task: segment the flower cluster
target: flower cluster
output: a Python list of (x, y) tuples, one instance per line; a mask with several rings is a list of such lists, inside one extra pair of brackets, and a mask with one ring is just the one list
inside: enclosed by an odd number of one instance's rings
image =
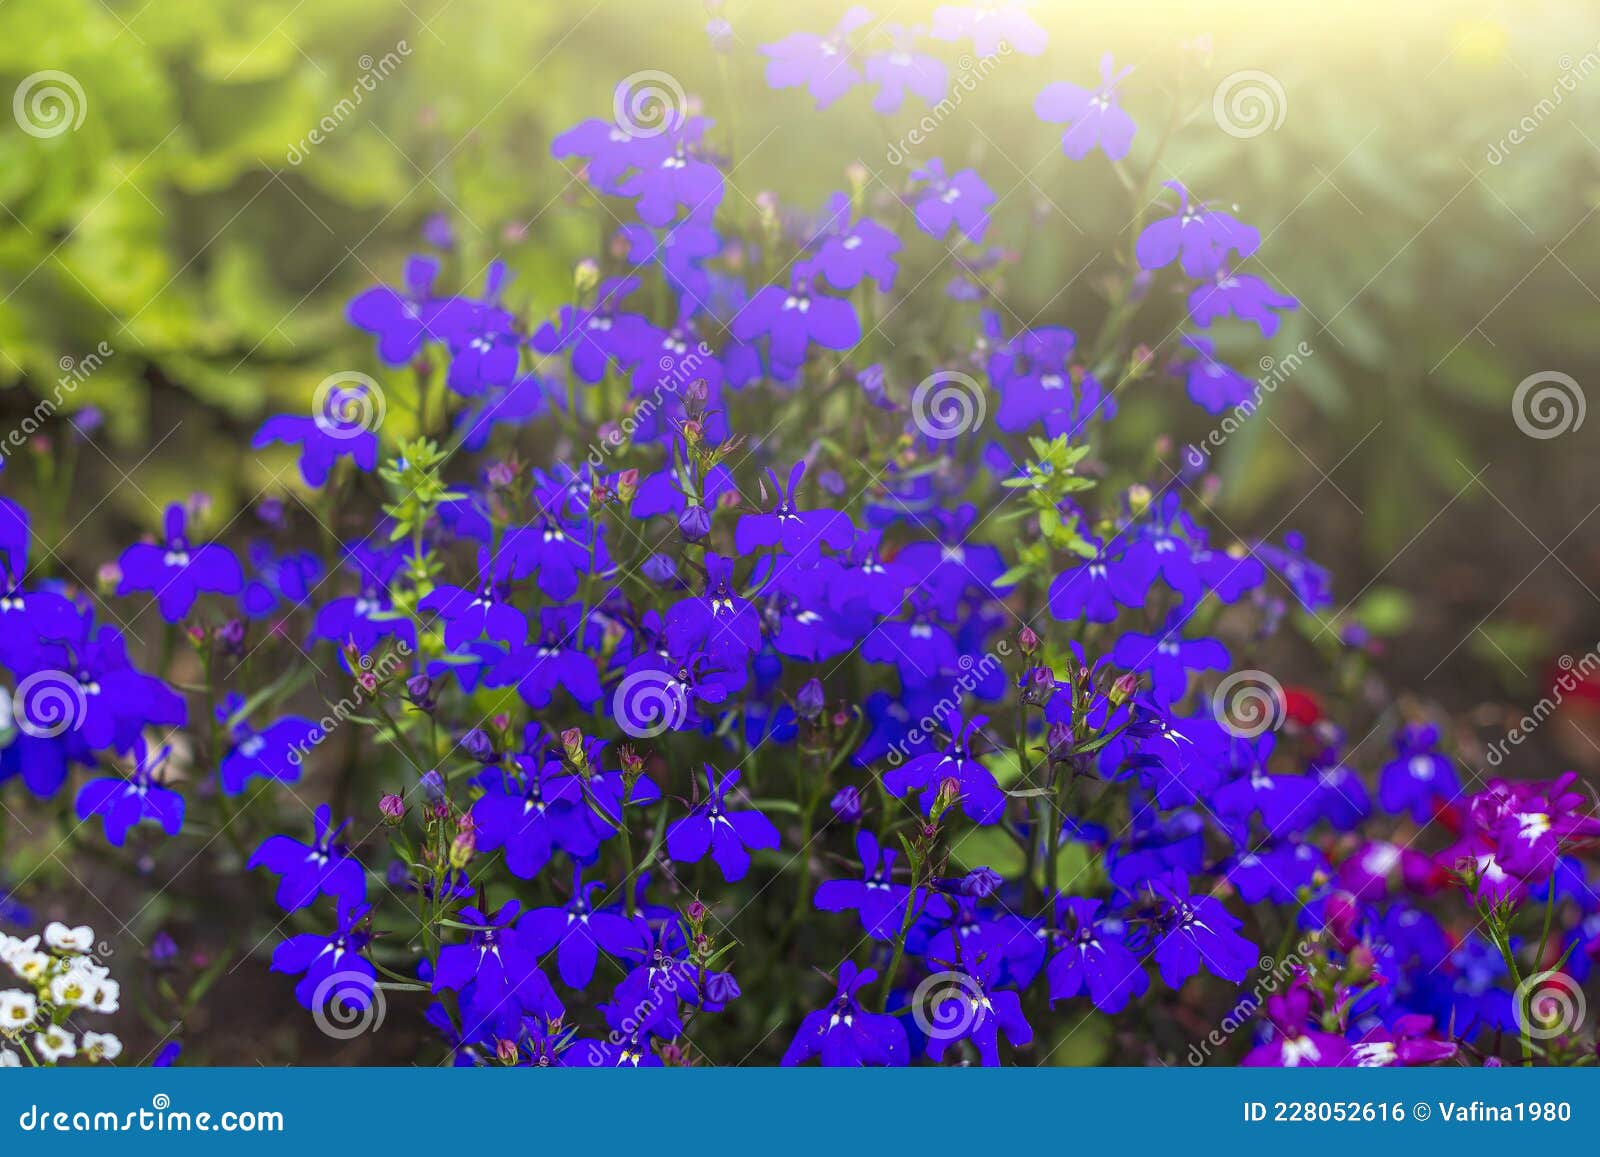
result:
[(123, 1053), (122, 1041), (113, 1033), (79, 1028), (78, 1023), (86, 1014), (115, 1014), (120, 1008), (120, 986), (96, 956), (98, 949), (92, 928), (51, 922), (41, 934), (21, 939), (0, 932), (0, 960), (26, 987), (0, 989), (0, 1067), (20, 1067), (25, 1064), (53, 1066), (75, 1059), (89, 1063), (113, 1062)]
[[(272, 961), (321, 1030), (338, 1040), (382, 1023), (390, 1003), (408, 998), (455, 1063), (640, 1067), (758, 1059), (845, 1065), (1049, 1060), (1088, 1015), (1139, 1025), (1144, 1043), (1118, 1059), (1152, 1062), (1184, 1051), (1172, 1034), (1271, 966), (1273, 945), (1309, 943), (1291, 983), (1267, 1002), (1248, 1063), (1396, 1065), (1491, 1056), (1503, 1032), (1556, 1061), (1584, 1050), (1581, 1018), (1549, 1034), (1524, 980), (1587, 977), (1600, 911), (1581, 853), (1600, 826), (1572, 781), (1470, 785), (1436, 729), (1407, 719), (1373, 788), (1318, 699), (1246, 666), (1257, 639), (1332, 610), (1331, 578), (1298, 538), (1242, 540), (1208, 515), (1205, 480), (1166, 437), (1130, 461), (1107, 434), (1124, 392), (1153, 391), (1175, 429), (1248, 400), (1254, 385), (1217, 352), (1223, 327), (1268, 339), (1297, 302), (1243, 268), (1263, 241), (1256, 228), (1174, 180), (1159, 186), (1161, 145), (1127, 173), (1141, 134), (1121, 103), (1129, 74), (1105, 59), (1098, 88), (1053, 80), (1035, 106), (1090, 176), (1113, 164), (1134, 195), (1117, 284), (1104, 311), (1076, 328), (1017, 317), (1004, 298), (1003, 203), (976, 168), (930, 155), (896, 185), (857, 171), (816, 211), (736, 194), (727, 136), (689, 107), (645, 128), (615, 110), (558, 134), (550, 151), (591, 189), (608, 245), (578, 262), (569, 301), (528, 301), (501, 260), (473, 278), (448, 241), (349, 302), (348, 321), (372, 338), (379, 378), (344, 374), (319, 388), (310, 413), (269, 417), (254, 445), (291, 447), (305, 489), (261, 502), (249, 543), (198, 542), (199, 501), (167, 511), (163, 540), (130, 545), (113, 569), (117, 593), (152, 604), (191, 647), (206, 711), (133, 665), (121, 630), (96, 621), (91, 594), (57, 582), (25, 585), (29, 523), (20, 505), (0, 506), (0, 547), (9, 578), (0, 661), (16, 678), (0, 775), (53, 798), (74, 767), (128, 766), (78, 788), (77, 817), (151, 856), (169, 839), (221, 844), (271, 903)], [(944, 98), (948, 67), (905, 29), (878, 45), (861, 9), (834, 28), (766, 45), (768, 82), (830, 104), (870, 82), (878, 111)], [(1020, 4), (940, 7), (929, 38), (1041, 56), (1045, 37)], [(338, 743), (307, 718), (313, 653), (358, 686)], [(1141, 310), (1154, 297), (1182, 307), (1168, 360), (1140, 340)], [(199, 756), (176, 772), (171, 737), (194, 719)], [(35, 985), (53, 989), (64, 958), (42, 956)], [(931, 318), (903, 348), (890, 331)]]

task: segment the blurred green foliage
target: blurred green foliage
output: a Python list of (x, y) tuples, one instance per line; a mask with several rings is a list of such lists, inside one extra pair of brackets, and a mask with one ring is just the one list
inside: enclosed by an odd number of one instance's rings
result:
[[(197, 462), (223, 508), (261, 483), (261, 466), (236, 449), (268, 402), (301, 409), (312, 385), (335, 368), (373, 368), (367, 343), (342, 323), (342, 304), (362, 285), (394, 276), (429, 214), (446, 214), (458, 241), (448, 276), (472, 285), (490, 256), (506, 256), (517, 274), (512, 301), (536, 319), (566, 299), (573, 262), (603, 246), (618, 222), (547, 150), (551, 135), (583, 116), (606, 114), (615, 81), (641, 68), (669, 70), (717, 122), (716, 142), (733, 156), (731, 201), (776, 189), (798, 209), (815, 208), (855, 159), (888, 191), (907, 177), (886, 155), (923, 110), (877, 117), (862, 91), (819, 113), (801, 91), (768, 92), (758, 46), (790, 30), (824, 28), (845, 5), (726, 5), (735, 38), (722, 55), (707, 41), (703, 6), (677, 0), (608, 0), (595, 6), (465, 0), (206, 0), (10, 0), (0, 7), (0, 73), (9, 91), (40, 69), (61, 69), (80, 81), (88, 107), (81, 128), (44, 139), (5, 127), (0, 144), (0, 382), (45, 394), (62, 364), (106, 342), (116, 353), (66, 403), (103, 405), (114, 441), (137, 458), (159, 437), (172, 438), (136, 474), (149, 493), (194, 488)], [(1305, 497), (1383, 566), (1450, 501), (1486, 502), (1471, 477), (1516, 431), (1509, 421), (1510, 392), (1527, 373), (1557, 368), (1584, 380), (1594, 358), (1582, 340), (1595, 305), (1597, 161), (1600, 51), (1566, 6), (1424, 2), (1402, 8), (1363, 1), (1328, 11), (1250, 3), (1138, 5), (1085, 18), (1047, 4), (1037, 10), (1054, 35), (1046, 58), (1007, 57), (920, 152), (978, 165), (1013, 218), (994, 237), (1022, 254), (1005, 290), (1021, 318), (1088, 328), (1126, 218), (1125, 196), (1100, 157), (1073, 165), (1031, 113), (1032, 96), (1050, 79), (1092, 80), (1102, 50), (1136, 67), (1123, 95), (1142, 128), (1132, 161), (1144, 161), (1176, 105), (1180, 118), (1161, 167), (1205, 196), (1236, 202), (1265, 235), (1256, 269), (1301, 298), (1304, 308), (1269, 345), (1281, 353), (1303, 340), (1316, 352), (1223, 449), (1226, 517), (1264, 531)], [(1246, 140), (1219, 131), (1210, 104), (1220, 78), (1244, 69), (1268, 72), (1284, 92), (1281, 125)], [(1203, 434), (1205, 417), (1145, 390), (1122, 425), (1133, 436)], [(1582, 76), (1521, 144), (1489, 154), (1569, 73)], [(1560, 473), (1580, 452), (1573, 441), (1543, 445), (1540, 469)], [(1237, 330), (1222, 341), (1251, 373), (1262, 343)], [(1157, 357), (1172, 354), (1182, 302), (1158, 301), (1173, 330)], [(1204, 36), (1208, 69), (1179, 68)], [(118, 499), (127, 516), (152, 521), (144, 502)], [(307, 137), (327, 117), (337, 122), (320, 145)], [(905, 327), (939, 322), (907, 309)], [(926, 3), (895, 16), (926, 20)]]

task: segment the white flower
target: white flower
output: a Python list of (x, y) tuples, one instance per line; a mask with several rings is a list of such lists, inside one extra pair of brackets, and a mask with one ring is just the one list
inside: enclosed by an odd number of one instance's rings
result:
[(24, 940), (0, 933), (0, 960), (15, 967), (15, 962), (22, 956), (33, 952), (37, 947), (39, 941), (37, 936)]
[(76, 1055), (76, 1046), (73, 1035), (60, 1026), (54, 1026), (34, 1036), (35, 1050), (42, 1059), (52, 1064)]
[(89, 1060), (96, 1063), (115, 1060), (123, 1052), (123, 1044), (115, 1034), (87, 1031), (82, 1036), (81, 1045), (82, 1051)]
[(59, 951), (87, 954), (93, 950), (95, 941), (93, 930), (90, 926), (82, 925), (70, 928), (61, 922), (57, 921), (47, 925), (44, 931), (44, 939), (48, 946)]
[(38, 1011), (36, 998), (33, 994), (13, 989), (0, 991), (0, 1031), (9, 1032), (17, 1032), (30, 1026)]
[(98, 983), (75, 968), (70, 970), (51, 979), (49, 987), (51, 1000), (58, 1005), (73, 1007), (84, 1005), (89, 1000), (92, 988)]
[(89, 986), (87, 996), (83, 1004), (84, 1009), (108, 1015), (116, 1012), (120, 1009), (120, 983), (112, 979), (95, 978)]
[(0, 1068), (21, 1068), (21, 1063), (20, 1054), (9, 1048), (0, 1047)]
[(14, 970), (21, 978), (35, 984), (43, 983), (51, 971), (55, 963), (53, 958), (42, 952), (32, 951), (19, 954), (11, 963)]

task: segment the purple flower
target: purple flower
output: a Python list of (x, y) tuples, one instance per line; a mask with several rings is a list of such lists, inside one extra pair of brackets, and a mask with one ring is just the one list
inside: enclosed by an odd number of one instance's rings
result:
[(290, 937), (273, 951), (271, 971), (302, 975), (295, 988), (295, 996), (302, 1006), (319, 1014), (332, 1005), (335, 1016), (366, 1010), (371, 1005), (376, 982), (375, 966), (363, 954), (371, 937), (362, 927), (371, 911), (364, 904), (341, 909), (338, 928), (330, 935), (303, 933)]
[(122, 574), (117, 593), (149, 592), (155, 595), (162, 617), (169, 622), (176, 622), (186, 617), (200, 593), (237, 594), (243, 589), (243, 574), (237, 559), (228, 548), (216, 544), (192, 545), (186, 537), (186, 512), (181, 504), (170, 504), (165, 512), (165, 545), (142, 543), (131, 546), (122, 554), (119, 564)]
[(403, 292), (387, 286), (377, 286), (362, 293), (352, 300), (347, 309), (348, 320), (356, 327), (378, 336), (378, 356), (389, 366), (402, 366), (414, 360), (427, 340), (440, 340), (442, 336), (432, 329), (444, 300), (433, 298), (432, 288), (439, 266), (435, 259), (413, 256), (405, 263)]
[(1208, 336), (1185, 334), (1179, 340), (1196, 355), (1182, 362), (1187, 392), (1192, 401), (1213, 415), (1249, 402), (1256, 393), (1257, 383), (1239, 373), (1216, 357), (1214, 344)]
[(1250, 1067), (1336, 1067), (1347, 1063), (1350, 1058), (1350, 1046), (1342, 1037), (1309, 1026), (1316, 1023), (1312, 1015), (1312, 996), (1304, 973), (1297, 973), (1286, 992), (1270, 995), (1267, 1000), (1267, 1015), (1275, 1030), (1274, 1038), (1251, 1051), (1240, 1063)]
[(728, 811), (726, 795), (738, 782), (741, 772), (736, 768), (719, 777), (711, 764), (704, 767), (711, 794), (704, 802), (697, 804), (689, 814), (671, 823), (666, 832), (667, 849), (673, 860), (682, 863), (699, 862), (709, 851), (728, 883), (742, 879), (748, 870), (751, 850), (774, 850), (780, 845), (780, 836), (775, 826), (758, 810)]
[(1412, 725), (1401, 729), (1393, 738), (1397, 757), (1385, 764), (1380, 772), (1379, 801), (1384, 809), (1392, 813), (1408, 811), (1415, 822), (1425, 824), (1433, 818), (1436, 805), (1448, 803), (1460, 794), (1460, 784), (1453, 762), (1438, 751), (1439, 731), (1435, 726)]
[(1236, 982), (1242, 981), (1256, 965), (1259, 955), (1257, 947), (1237, 934), (1242, 925), (1213, 894), (1190, 894), (1187, 878), (1180, 872), (1149, 881), (1151, 890), (1164, 905), (1163, 928), (1154, 954), (1163, 979), (1174, 991), (1204, 968), (1220, 978)]
[(1221, 269), (1230, 251), (1244, 257), (1254, 254), (1260, 243), (1259, 232), (1227, 213), (1213, 209), (1203, 202), (1191, 202), (1187, 189), (1177, 181), (1167, 181), (1165, 185), (1179, 194), (1181, 201), (1179, 213), (1153, 222), (1142, 231), (1136, 243), (1136, 256), (1140, 266), (1147, 270), (1159, 269), (1178, 259), (1184, 273), (1191, 278), (1211, 278)]
[(871, 13), (863, 7), (851, 7), (829, 34), (793, 33), (774, 43), (761, 46), (761, 52), (768, 57), (766, 80), (769, 87), (776, 89), (804, 86), (815, 100), (819, 109), (827, 107), (860, 81), (861, 77), (852, 60), (853, 53), (848, 42), (849, 34), (872, 19)]
[(816, 292), (812, 284), (812, 267), (796, 267), (789, 287), (768, 286), (759, 291), (732, 321), (731, 332), (739, 341), (752, 342), (763, 336), (769, 338), (769, 353), (774, 366), (795, 369), (804, 364), (810, 344), (837, 351), (848, 350), (861, 340), (861, 328), (854, 306), (847, 300)]
[[(242, 793), (252, 776), (288, 783), (297, 781), (306, 750), (323, 736), (313, 721), (296, 716), (284, 716), (257, 733), (242, 717), (230, 728), (233, 744), (220, 763), (219, 778), (223, 791), (231, 796)], [(245, 706), (242, 700), (233, 697), (217, 711), (222, 723)]]
[(1137, 956), (1127, 947), (1127, 927), (1120, 919), (1100, 919), (1102, 902), (1078, 897), (1060, 897), (1057, 908), (1070, 919), (1067, 929), (1061, 936), (1063, 948), (1046, 966), (1052, 1008), (1056, 1001), (1071, 998), (1086, 990), (1094, 1006), (1103, 1013), (1114, 1014), (1122, 1011), (1133, 997), (1143, 996), (1149, 985), (1149, 978)]
[(281, 834), (270, 835), (251, 856), (246, 866), (250, 870), (262, 865), (281, 877), (276, 896), (277, 903), (288, 913), (310, 905), (318, 895), (328, 895), (345, 907), (354, 907), (367, 903), (365, 868), (336, 840), (349, 821), (335, 828), (331, 824), (331, 808), (322, 804), (314, 814), (315, 834), (313, 842), (308, 845)]
[(805, 462), (799, 461), (792, 467), (786, 488), (780, 488), (776, 474), (769, 471), (768, 476), (779, 499), (771, 512), (743, 515), (737, 525), (735, 535), (736, 550), (742, 555), (749, 555), (776, 546), (802, 566), (816, 562), (822, 545), (841, 550), (850, 543), (852, 529), (848, 518), (836, 511), (828, 509), (805, 511), (799, 510), (796, 494), (805, 472)]
[(1070, 623), (1084, 617), (1092, 622), (1112, 622), (1118, 617), (1120, 607), (1141, 608), (1159, 569), (1153, 547), (1146, 541), (1133, 541), (1118, 556), (1110, 546), (1103, 546), (1095, 556), (1057, 575), (1051, 584), (1048, 595), (1050, 612), (1059, 621)]
[(813, 902), (818, 909), (832, 912), (853, 910), (857, 912), (863, 931), (878, 940), (891, 941), (900, 933), (911, 894), (911, 885), (893, 882), (893, 872), (898, 853), (893, 847), (880, 847), (872, 832), (861, 830), (856, 836), (856, 851), (862, 862), (863, 876), (861, 880), (830, 880), (820, 884)]
[(1184, 624), (1179, 620), (1171, 624), (1163, 635), (1148, 635), (1132, 632), (1122, 635), (1112, 652), (1112, 660), (1117, 666), (1133, 671), (1148, 672), (1151, 676), (1152, 698), (1164, 708), (1183, 698), (1187, 690), (1190, 671), (1226, 669), (1231, 661), (1226, 647), (1213, 639), (1182, 639), (1178, 633)]
[(366, 388), (337, 387), (329, 393), (322, 412), (312, 416), (276, 415), (267, 419), (252, 438), (252, 448), (261, 449), (274, 443), (300, 446), (299, 469), (307, 485), (315, 489), (324, 485), (336, 461), (342, 457), (349, 457), (361, 471), (370, 472), (377, 467), (379, 444), (377, 435), (365, 425), (371, 414)]
[(989, 209), (996, 201), (996, 196), (971, 168), (965, 169), (947, 177), (941, 159), (933, 158), (924, 168), (913, 171), (912, 178), (926, 182), (914, 205), (914, 214), (919, 228), (932, 237), (943, 239), (954, 224), (973, 243), (980, 242), (989, 224)]
[(1218, 317), (1233, 316), (1244, 321), (1254, 322), (1265, 339), (1274, 336), (1281, 321), (1275, 310), (1293, 310), (1298, 308), (1298, 300), (1292, 296), (1279, 293), (1260, 277), (1230, 271), (1225, 265), (1218, 268), (1211, 285), (1201, 285), (1191, 292), (1188, 301), (1190, 318), (1196, 326), (1209, 327)]
[(1016, 51), (1029, 56), (1041, 55), (1048, 42), (1047, 32), (1026, 11), (1027, 5), (1016, 0), (982, 0), (973, 6), (942, 5), (934, 10), (931, 35), (937, 39), (949, 41), (970, 37), (979, 57), (990, 57)]
[(927, 1054), (935, 1062), (941, 1061), (952, 1044), (967, 1039), (977, 1051), (983, 1065), (992, 1067), (1000, 1064), (998, 1038), (1001, 1031), (1014, 1048), (1032, 1042), (1033, 1032), (1023, 1015), (1019, 993), (994, 987), (999, 975), (999, 964), (994, 957), (979, 957), (969, 970), (943, 974), (950, 981), (933, 986), (929, 1007), (925, 1011), (927, 1022)]
[(854, 962), (847, 960), (841, 964), (835, 996), (826, 1007), (808, 1014), (784, 1054), (781, 1064), (793, 1067), (817, 1056), (825, 1067), (902, 1066), (909, 1062), (909, 1044), (903, 1024), (893, 1015), (866, 1012), (857, 994), (871, 985), (879, 976), (875, 969), (858, 970)]
[(911, 791), (920, 791), (920, 806), (924, 815), (930, 815), (944, 780), (952, 780), (958, 785), (961, 805), (967, 816), (977, 824), (990, 824), (1001, 820), (1006, 798), (996, 784), (993, 774), (971, 752), (972, 739), (987, 721), (982, 715), (966, 720), (959, 711), (952, 711), (949, 718), (950, 739), (944, 750), (919, 755), (883, 776), (884, 787), (897, 798)]
[(892, 289), (897, 270), (894, 255), (903, 247), (900, 239), (890, 230), (868, 217), (862, 217), (851, 224), (849, 199), (844, 193), (835, 193), (829, 201), (824, 221), (812, 243), (816, 253), (813, 266), (836, 290), (852, 290), (866, 278), (872, 279), (883, 293)]
[(600, 950), (619, 958), (635, 938), (629, 920), (618, 914), (593, 908), (591, 898), (594, 892), (605, 887), (602, 881), (582, 882), (582, 866), (574, 868), (572, 897), (564, 906), (530, 909), (519, 920), (516, 933), (524, 952), (543, 959), (551, 950), (556, 950), (558, 974), (567, 985), (580, 989), (586, 987), (592, 979)]
[(472, 807), (480, 854), (504, 848), (506, 868), (521, 880), (537, 877), (558, 847), (577, 860), (591, 859), (599, 849), (600, 837), (586, 821), (582, 784), (576, 776), (564, 773), (560, 761), (544, 761), (539, 756), (518, 754), (512, 760), (515, 771), (492, 765), (477, 781), (486, 790)]
[(1128, 153), (1135, 131), (1135, 125), (1131, 117), (1116, 104), (1116, 85), (1133, 70), (1129, 67), (1114, 73), (1111, 53), (1106, 53), (1100, 61), (1102, 84), (1098, 89), (1089, 90), (1074, 84), (1059, 82), (1048, 85), (1035, 100), (1035, 113), (1044, 122), (1069, 124), (1061, 140), (1064, 154), (1075, 160), (1081, 160), (1098, 145), (1112, 161), (1121, 160)]
[(911, 38), (897, 28), (891, 32), (896, 44), (891, 50), (867, 57), (864, 68), (867, 83), (879, 85), (879, 89), (872, 102), (874, 111), (886, 114), (898, 112), (908, 92), (915, 94), (930, 105), (937, 106), (945, 97), (948, 90), (948, 74), (945, 65), (937, 57), (912, 51)]
[(178, 792), (159, 786), (154, 775), (171, 754), (171, 746), (163, 746), (153, 756), (141, 736), (133, 744), (134, 770), (130, 779), (117, 776), (94, 779), (84, 784), (77, 797), (75, 807), (78, 818), (85, 822), (95, 816), (101, 816), (107, 841), (118, 848), (124, 844), (129, 829), (146, 819), (156, 822), (168, 836), (177, 836), (182, 828), (186, 802)]

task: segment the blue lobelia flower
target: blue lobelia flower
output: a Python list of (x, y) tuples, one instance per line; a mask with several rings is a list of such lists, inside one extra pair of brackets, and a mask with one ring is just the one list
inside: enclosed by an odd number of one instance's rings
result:
[(363, 954), (371, 938), (365, 927), (371, 909), (364, 905), (341, 906), (337, 929), (330, 934), (303, 933), (290, 937), (273, 950), (271, 970), (301, 976), (295, 987), (295, 996), (302, 1006), (314, 1012), (321, 1012), (332, 1005), (337, 1014), (345, 1015), (372, 1007), (376, 982), (376, 968)]
[(185, 801), (179, 793), (163, 787), (155, 780), (155, 774), (171, 754), (171, 746), (164, 746), (152, 754), (141, 736), (134, 742), (133, 753), (135, 766), (131, 778), (116, 776), (94, 779), (84, 784), (77, 797), (75, 809), (79, 819), (86, 822), (93, 816), (101, 816), (106, 839), (114, 846), (122, 846), (131, 827), (145, 820), (155, 821), (169, 836), (176, 836), (182, 829)]
[(861, 880), (827, 880), (819, 886), (814, 898), (815, 907), (825, 911), (856, 910), (862, 927), (868, 935), (880, 940), (891, 941), (900, 933), (911, 894), (911, 885), (894, 883), (893, 872), (898, 853), (893, 847), (880, 847), (871, 831), (862, 830), (856, 836), (856, 848), (862, 862), (863, 876)]
[(967, 719), (958, 710), (951, 712), (948, 723), (950, 738), (944, 750), (922, 754), (883, 775), (883, 785), (890, 793), (899, 798), (909, 791), (920, 791), (920, 806), (924, 815), (930, 815), (944, 782), (949, 779), (957, 785), (961, 806), (966, 815), (978, 824), (992, 824), (1002, 819), (1006, 797), (996, 784), (993, 773), (974, 756), (971, 749), (973, 738), (987, 721), (982, 715)]
[(864, 7), (854, 6), (847, 11), (833, 29), (825, 35), (805, 32), (792, 33), (776, 42), (760, 46), (760, 50), (767, 57), (766, 80), (769, 87), (776, 89), (804, 86), (815, 100), (817, 109), (826, 108), (860, 82), (861, 74), (854, 63), (852, 50), (848, 39), (851, 33), (872, 20), (872, 14)]
[(336, 828), (331, 825), (331, 810), (328, 805), (320, 805), (314, 815), (314, 841), (306, 845), (282, 833), (269, 836), (249, 858), (246, 868), (264, 867), (281, 877), (276, 893), (277, 903), (288, 913), (311, 905), (319, 895), (327, 895), (348, 908), (367, 903), (366, 869), (337, 840), (348, 821)]
[(186, 616), (200, 593), (238, 594), (243, 588), (243, 574), (238, 560), (228, 548), (217, 544), (194, 545), (187, 539), (185, 510), (181, 504), (171, 504), (165, 512), (165, 545), (139, 543), (128, 548), (120, 558), (121, 580), (118, 587), (119, 595), (145, 591), (154, 595), (163, 618), (170, 622), (177, 622)]
[(989, 210), (996, 202), (996, 196), (971, 168), (947, 175), (941, 159), (935, 158), (911, 174), (913, 179), (925, 182), (913, 206), (915, 218), (920, 229), (932, 237), (943, 239), (954, 225), (971, 242), (980, 243), (990, 221)]
[(1061, 951), (1049, 961), (1046, 969), (1051, 1005), (1086, 992), (1094, 1006), (1103, 1013), (1114, 1014), (1122, 1011), (1133, 998), (1144, 995), (1150, 980), (1135, 952), (1128, 947), (1128, 926), (1118, 918), (1102, 916), (1102, 901), (1064, 895), (1057, 900), (1057, 911), (1065, 917)]
[(1115, 72), (1111, 53), (1105, 53), (1100, 61), (1101, 85), (1093, 91), (1067, 82), (1052, 83), (1039, 93), (1034, 106), (1036, 115), (1044, 122), (1068, 124), (1062, 138), (1062, 150), (1070, 159), (1081, 160), (1099, 146), (1112, 161), (1120, 160), (1128, 154), (1136, 129), (1133, 119), (1116, 103), (1116, 86), (1132, 71), (1131, 66)]
[(1254, 253), (1260, 244), (1260, 232), (1227, 213), (1213, 209), (1204, 202), (1191, 201), (1189, 191), (1178, 181), (1166, 181), (1165, 186), (1180, 195), (1179, 213), (1158, 220), (1145, 227), (1136, 242), (1135, 253), (1140, 266), (1147, 270), (1161, 269), (1177, 259), (1185, 275), (1195, 278), (1212, 278), (1223, 265), (1230, 251), (1244, 258)]
[(875, 969), (859, 970), (852, 960), (841, 963), (835, 996), (826, 1007), (808, 1014), (784, 1054), (781, 1064), (792, 1067), (817, 1056), (825, 1067), (884, 1066), (905, 1066), (909, 1061), (909, 1044), (904, 1027), (895, 1016), (865, 1011), (857, 995), (879, 977)]
[(741, 772), (736, 768), (720, 776), (709, 763), (705, 770), (710, 793), (706, 800), (696, 805), (689, 815), (674, 821), (667, 827), (666, 842), (672, 860), (682, 863), (697, 863), (709, 852), (728, 882), (741, 880), (748, 870), (751, 850), (773, 850), (781, 844), (778, 830), (762, 813), (754, 809), (734, 811), (728, 809), (727, 793), (736, 786)]
[(1186, 876), (1179, 871), (1150, 881), (1149, 887), (1164, 907), (1162, 929), (1155, 951), (1155, 958), (1163, 980), (1174, 990), (1204, 969), (1223, 979), (1237, 983), (1243, 980), (1257, 964), (1259, 952), (1256, 946), (1237, 934), (1242, 925), (1213, 894), (1191, 894)]

